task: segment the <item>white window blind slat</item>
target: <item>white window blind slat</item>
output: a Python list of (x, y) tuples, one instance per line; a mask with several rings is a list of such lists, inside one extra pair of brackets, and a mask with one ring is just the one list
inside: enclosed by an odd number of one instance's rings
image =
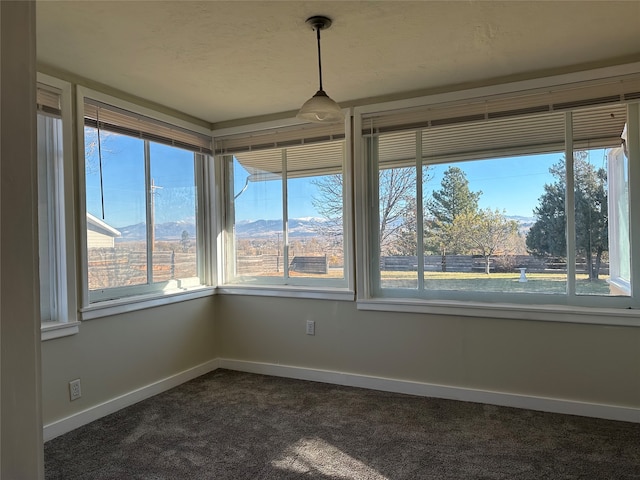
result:
[[(287, 170), (287, 178), (294, 178), (341, 173), (344, 155), (344, 141), (335, 141), (316, 144), (303, 145), (286, 148)], [(261, 150), (238, 153), (234, 155), (237, 160), (249, 173), (252, 181), (267, 180), (281, 178), (282, 172), (282, 149), (275, 149)]]
[[(561, 152), (565, 149), (564, 112), (558, 111), (530, 115), (508, 116), (499, 118), (448, 124), (444, 122), (436, 127), (433, 122), (427, 127), (398, 130), (391, 128), (379, 133), (374, 133), (378, 138), (379, 163), (381, 168), (415, 166), (415, 134), (417, 130), (422, 130), (422, 151), (424, 163), (440, 163), (542, 153)], [(619, 144), (626, 117), (626, 104), (617, 101), (602, 106), (571, 109), (573, 117), (573, 144), (575, 149), (608, 147)], [(452, 118), (460, 119), (464, 110), (462, 106), (455, 106), (450, 112), (458, 116)], [(367, 126), (369, 132), (374, 131), (377, 117), (371, 117)], [(468, 111), (473, 112), (477, 104), (471, 104)], [(562, 98), (571, 98), (569, 93)]]
[(345, 139), (343, 124), (331, 124), (327, 125), (317, 124), (301, 124), (301, 125), (256, 131), (249, 134), (243, 134), (214, 138), (216, 154), (222, 155), (243, 152), (310, 144)]
[(345, 146), (344, 126), (340, 124), (321, 125), (309, 124), (290, 126), (225, 137), (214, 138), (216, 155), (224, 156), (233, 155), (252, 176), (253, 181), (279, 178), (282, 173), (282, 150), (286, 148), (287, 168), (287, 176), (291, 178), (308, 176), (323, 175), (342, 172)]
[(56, 89), (38, 83), (36, 91), (36, 102), (38, 111), (54, 116), (59, 117), (61, 116), (61, 92)]
[(547, 90), (533, 90), (462, 101), (409, 108), (387, 112), (376, 112), (363, 115), (363, 134), (373, 134), (399, 130), (439, 127), (452, 124), (476, 122), (502, 118), (570, 110), (593, 106), (624, 102), (640, 98), (640, 75), (634, 75), (580, 84), (569, 84)]
[(189, 150), (200, 153), (212, 153), (211, 140), (209, 136), (195, 132), (110, 105), (85, 97), (84, 113), (85, 125), (95, 127), (114, 132), (132, 136)]

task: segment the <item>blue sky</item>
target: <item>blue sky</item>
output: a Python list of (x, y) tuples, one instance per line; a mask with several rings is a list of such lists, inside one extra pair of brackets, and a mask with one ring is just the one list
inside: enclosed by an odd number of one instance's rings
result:
[[(132, 225), (146, 221), (144, 167), (144, 141), (135, 138), (111, 134), (107, 134), (102, 143), (102, 171), (105, 211), (104, 221), (117, 228)], [(194, 222), (195, 216), (195, 191), (193, 170), (194, 154), (191, 152), (151, 142), (150, 146), (151, 168), (151, 177), (157, 187), (154, 191), (156, 222), (161, 223), (180, 220)], [(87, 149), (89, 154), (85, 165), (86, 173), (86, 191), (87, 211), (102, 220), (98, 152), (96, 147)], [(89, 141), (96, 136), (89, 133), (88, 137)]]
[[(469, 182), (470, 191), (483, 191), (479, 199), (479, 207), (504, 210), (506, 215), (532, 217), (534, 208), (543, 192), (544, 183), (553, 183), (554, 179), (549, 172), (549, 168), (563, 158), (563, 153), (551, 154), (513, 157), (501, 159), (459, 163), (455, 165), (462, 169), (465, 173)], [(443, 172), (449, 165), (433, 166), (434, 177), (427, 186), (432, 190), (439, 190)]]
[[(456, 165), (466, 173), (470, 189), (474, 191), (483, 190), (479, 202), (479, 207), (505, 210), (507, 215), (532, 217), (534, 208), (543, 192), (543, 185), (553, 181), (553, 177), (549, 174), (549, 167), (562, 158), (563, 153), (531, 156), (524, 156), (490, 161), (457, 163)], [(282, 213), (272, 209), (269, 205), (278, 204), (281, 198), (281, 181), (250, 182), (248, 188), (241, 194), (236, 205), (236, 221), (282, 218)], [(289, 217), (294, 218), (320, 216), (313, 206), (312, 197), (319, 197), (319, 191), (307, 180), (297, 179), (289, 182)], [(429, 166), (430, 179), (426, 186), (426, 193), (440, 189), (443, 173), (451, 164)], [(246, 172), (239, 165), (236, 169), (235, 186), (236, 194), (241, 191), (245, 183)]]
[[(250, 182), (247, 189), (238, 196), (236, 203), (236, 222), (263, 219), (279, 219), (283, 218), (281, 207), (275, 210), (272, 205), (280, 205), (282, 197), (282, 182), (278, 180), (266, 180), (268, 181)], [(313, 198), (319, 198), (319, 193), (316, 187), (307, 178), (295, 178), (288, 181), (288, 218), (321, 217), (313, 205)], [(235, 195), (243, 189), (248, 172), (235, 161)]]

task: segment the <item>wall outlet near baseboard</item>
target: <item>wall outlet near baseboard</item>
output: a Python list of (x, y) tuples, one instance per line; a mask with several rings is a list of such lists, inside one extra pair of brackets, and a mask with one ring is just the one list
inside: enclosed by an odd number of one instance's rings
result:
[(315, 335), (315, 321), (311, 320), (307, 320), (306, 323), (306, 334), (309, 335)]
[(72, 401), (77, 399), (81, 397), (82, 394), (81, 389), (81, 383), (80, 379), (76, 379), (70, 382), (69, 383), (69, 388), (70, 400)]

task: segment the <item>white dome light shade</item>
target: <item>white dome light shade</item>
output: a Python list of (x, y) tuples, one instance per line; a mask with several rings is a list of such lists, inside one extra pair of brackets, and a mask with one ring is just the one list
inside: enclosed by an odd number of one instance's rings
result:
[(323, 89), (322, 80), (321, 48), (320, 43), (320, 31), (329, 28), (333, 22), (330, 18), (323, 16), (314, 16), (307, 19), (306, 22), (316, 33), (318, 57), (318, 66), (319, 88), (315, 95), (304, 104), (297, 115), (297, 119), (315, 123), (334, 123), (343, 122), (345, 117), (338, 104), (329, 97)]
[(339, 105), (326, 94), (323, 90), (319, 90), (315, 95), (304, 103), (297, 115), (297, 119), (317, 123), (334, 123), (343, 122), (345, 117)]

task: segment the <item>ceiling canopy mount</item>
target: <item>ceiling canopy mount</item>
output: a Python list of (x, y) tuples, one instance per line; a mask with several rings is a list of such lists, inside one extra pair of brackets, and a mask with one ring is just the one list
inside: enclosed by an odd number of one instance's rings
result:
[(329, 28), (332, 24), (332, 20), (325, 16), (313, 16), (306, 19), (306, 24), (310, 26), (312, 30), (316, 31), (317, 30), (324, 30)]

